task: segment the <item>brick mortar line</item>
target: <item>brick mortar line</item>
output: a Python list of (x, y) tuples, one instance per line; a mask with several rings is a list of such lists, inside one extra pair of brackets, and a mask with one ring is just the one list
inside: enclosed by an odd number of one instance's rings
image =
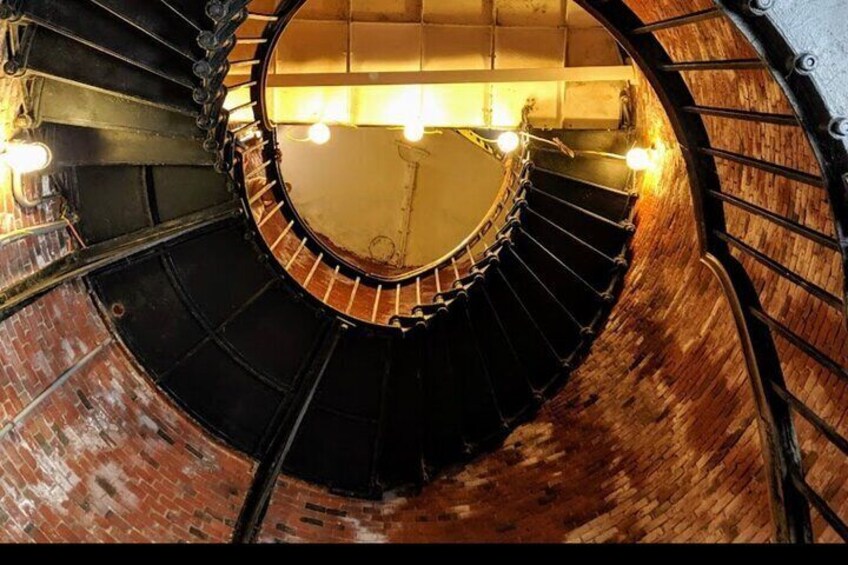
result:
[(70, 377), (74, 375), (86, 366), (95, 357), (109, 345), (114, 341), (110, 337), (75, 362), (65, 371), (48, 387), (43, 391), (19, 413), (12, 420), (8, 421), (0, 430), (0, 441), (16, 427), (45, 400), (56, 390), (64, 384)]

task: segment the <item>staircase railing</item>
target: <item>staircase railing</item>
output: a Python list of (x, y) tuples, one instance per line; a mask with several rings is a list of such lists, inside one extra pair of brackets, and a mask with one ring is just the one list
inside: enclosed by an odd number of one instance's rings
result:
[[(267, 73), (274, 51), (287, 24), (303, 2), (281, 2), (274, 14), (252, 14), (245, 8), (246, 2), (209, 2), (206, 12), (218, 22), (217, 35), (200, 36), (202, 45), (209, 48), (204, 64), (195, 66), (206, 82), (197, 98), (205, 101), (204, 112), (197, 122), (208, 130), (207, 148), (218, 152), (220, 169), (231, 171), (238, 186), (245, 187), (245, 207), (255, 220), (264, 251), (289, 278), (293, 278), (324, 307), (330, 307), (359, 321), (406, 330), (417, 325), (426, 325), (437, 312), (448, 307), (457, 295), (479, 280), (481, 271), (496, 257), (521, 211), (525, 186), (530, 169), (527, 150), (507, 161), (508, 173), (503, 189), (485, 217), (469, 236), (446, 255), (429, 264), (395, 277), (369, 272), (346, 260), (319, 239), (298, 213), (287, 192), (280, 167), (276, 129), (267, 112)], [(238, 32), (240, 25), (252, 17), (268, 23), (261, 37), (224, 39)], [(224, 62), (234, 45), (241, 41), (255, 46), (255, 52), (247, 60)], [(246, 88), (250, 94), (247, 100), (225, 109), (226, 97)], [(251, 75), (244, 75), (236, 64), (248, 65)], [(248, 118), (236, 121), (231, 118), (237, 111)], [(263, 232), (278, 229), (275, 237), (264, 237)], [(341, 298), (337, 297), (342, 286), (350, 291)], [(321, 274), (329, 271), (329, 282), (324, 282)], [(239, 75), (230, 73), (235, 67)]]
[[(235, 172), (238, 182), (245, 186), (245, 202), (267, 247), (266, 251), (288, 276), (298, 280), (303, 288), (313, 293), (323, 304), (367, 322), (405, 328), (426, 323), (441, 309), (447, 308), (458, 294), (476, 282), (488, 263), (496, 258), (523, 208), (523, 196), (527, 187), (527, 177), (531, 169), (526, 153), (511, 160), (501, 196), (475, 231), (450, 253), (428, 266), (391, 280), (370, 275), (340, 260), (328, 251), (301, 222), (287, 196), (276, 156), (276, 133), (272, 130), (246, 144), (237, 143)], [(331, 273), (329, 282), (315, 288), (315, 276), (319, 267)], [(335, 286), (344, 284), (349, 291), (343, 300), (331, 300)]]
[[(753, 261), (845, 315), (846, 289), (839, 297), (729, 232), (727, 214), (730, 209), (792, 233), (829, 252), (840, 252), (844, 271), (848, 274), (848, 241), (845, 230), (848, 182), (848, 129), (845, 75), (836, 72), (846, 43), (839, 33), (822, 34), (802, 22), (822, 22), (811, 12), (822, 8), (802, 2), (806, 18), (799, 17), (797, 1), (786, 8), (769, 0), (715, 0), (716, 7), (646, 24), (622, 0), (577, 0), (581, 5), (607, 26), (638, 63), (659, 96), (681, 145), (689, 176), (703, 260), (716, 274), (732, 307), (757, 405), (776, 536), (779, 541), (806, 542), (813, 540), (810, 510), (814, 508), (839, 536), (848, 541), (848, 524), (807, 482), (792, 416), (802, 417), (837, 449), (848, 456), (848, 440), (788, 388), (775, 338), (783, 339), (843, 381), (848, 379), (848, 370), (790, 327), (789, 323), (767, 313), (746, 263)], [(271, 55), (283, 29), (302, 1), (283, 2), (267, 27), (254, 59), (231, 62), (227, 68), (244, 65), (252, 69), (249, 79), (225, 89), (249, 88), (253, 120), (231, 128), (226, 111), (221, 111), (210, 139), (216, 140), (223, 167), (251, 162), (243, 156), (254, 151), (261, 156), (261, 171), (266, 181), (261, 188), (274, 192), (279, 208), (285, 207), (285, 190), (277, 163), (277, 147), (266, 106), (265, 84)], [(835, 237), (722, 190), (719, 162), (758, 170), (824, 191), (833, 210)], [(712, 146), (704, 119), (708, 117), (804, 128), (823, 172), (822, 176)], [(750, 70), (769, 71), (791, 101), (795, 114), (775, 114), (699, 105), (683, 74)], [(695, 24), (728, 17), (756, 48), (759, 57), (720, 60), (674, 61), (658, 38), (659, 33)], [(414, 317), (384, 316), (387, 321), (404, 329), (408, 321), (425, 324), (430, 313), (444, 306), (486, 267), (474, 260), (467, 279), (457, 273), (454, 290), (437, 289), (432, 304), (417, 299)], [(221, 91), (212, 88), (224, 83), (221, 73), (209, 72), (210, 116), (222, 106)], [(377, 323), (388, 289), (376, 278), (371, 321)], [(286, 267), (291, 266), (310, 241), (302, 235)], [(317, 268), (313, 264), (302, 283), (308, 288)], [(364, 278), (358, 274), (347, 313)], [(312, 253), (322, 261), (327, 251), (314, 246)], [(502, 242), (511, 229), (508, 221), (497, 239)], [(842, 2), (829, 2), (830, 10), (846, 10)], [(496, 260), (499, 248), (492, 246), (485, 255)], [(208, 61), (223, 61), (211, 52)], [(401, 290), (396, 288), (396, 305), (400, 302)], [(341, 272), (343, 264), (338, 261), (335, 273)], [(330, 301), (331, 287), (322, 298)], [(260, 173), (252, 168), (244, 176)], [(838, 14), (828, 18), (843, 21)]]
[[(784, 33), (787, 27), (800, 33), (799, 4), (806, 10), (822, 10), (811, 3), (791, 3), (794, 8), (777, 9), (778, 2), (762, 0), (734, 1), (716, 0), (716, 7), (646, 24), (622, 1), (577, 0), (605, 25), (636, 60), (659, 96), (679, 140), (687, 166), (698, 226), (702, 257), (720, 281), (733, 311), (757, 405), (776, 539), (785, 542), (813, 542), (810, 508), (814, 508), (839, 536), (848, 542), (848, 525), (833, 507), (807, 482), (792, 416), (800, 416), (841, 453), (848, 456), (848, 440), (788, 388), (775, 338), (783, 339), (843, 381), (848, 383), (848, 370), (789, 327), (789, 322), (768, 314), (760, 301), (761, 295), (742, 259), (752, 260), (830, 306), (844, 312), (845, 300), (795, 272), (729, 232), (725, 214), (729, 208), (785, 230), (831, 252), (839, 252), (844, 260), (848, 256), (844, 234), (848, 162), (845, 149), (848, 122), (831, 114), (839, 105), (834, 98), (848, 99), (848, 84), (830, 84), (830, 94), (811, 75), (821, 60), (838, 64), (840, 44), (819, 40), (818, 48), (834, 53), (806, 53), (792, 47), (791, 34)], [(718, 163), (729, 163), (762, 171), (825, 191), (833, 209), (836, 238), (724, 191)], [(712, 146), (704, 120), (706, 116), (790, 127), (805, 128), (825, 176), (819, 176)], [(770, 114), (736, 109), (699, 106), (683, 74), (739, 70), (769, 70), (792, 102), (797, 115)], [(656, 34), (728, 16), (755, 46), (761, 58), (721, 60), (673, 61)], [(814, 28), (799, 34), (809, 40)], [(833, 1), (832, 10), (846, 9)], [(825, 16), (840, 21), (838, 13)]]

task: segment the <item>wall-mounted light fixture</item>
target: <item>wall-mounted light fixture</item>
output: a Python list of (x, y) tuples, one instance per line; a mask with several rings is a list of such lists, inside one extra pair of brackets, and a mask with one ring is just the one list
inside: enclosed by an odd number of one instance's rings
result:
[(52, 163), (52, 153), (48, 147), (44, 144), (39, 142), (10, 142), (0, 149), (0, 160), (15, 172), (20, 175), (32, 173), (46, 169)]
[(631, 170), (639, 172), (647, 170), (654, 167), (656, 161), (655, 157), (655, 153), (653, 149), (649, 149), (638, 147), (634, 147), (628, 151), (625, 157), (628, 166)]

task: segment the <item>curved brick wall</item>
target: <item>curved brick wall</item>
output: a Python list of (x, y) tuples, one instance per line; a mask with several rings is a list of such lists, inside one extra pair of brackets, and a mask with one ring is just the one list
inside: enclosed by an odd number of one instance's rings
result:
[[(285, 477), (279, 481), (262, 535), (263, 541), (361, 540), (618, 541), (765, 541), (772, 536), (754, 407), (733, 322), (716, 280), (699, 261), (684, 168), (661, 113), (642, 86), (639, 120), (648, 140), (664, 139), (671, 147), (660, 179), (646, 179), (639, 206), (640, 226), (635, 239), (635, 262), (619, 305), (585, 365), (533, 423), (519, 429), (499, 451), (439, 479), (417, 496), (400, 496), (377, 503), (346, 500)], [(740, 254), (761, 292), (765, 310), (844, 365), (847, 359), (845, 326), (839, 312)], [(823, 191), (741, 166), (720, 163), (724, 190), (829, 234), (834, 233)], [(759, 219), (728, 208), (729, 231), (805, 277), (838, 295), (842, 282), (838, 255)], [(711, 119), (706, 121), (713, 145), (817, 174), (817, 165), (800, 129)], [(772, 112), (791, 112), (787, 101), (766, 71), (706, 72), (685, 75), (699, 104)], [(787, 343), (777, 340), (789, 388), (842, 433), (846, 432), (846, 385)], [(753, 51), (726, 20), (713, 20), (658, 35), (677, 61), (752, 57)], [(800, 419), (795, 419), (809, 481), (844, 517), (848, 508), (845, 457)], [(712, 1), (633, 0), (627, 3), (647, 22), (711, 8)], [(816, 537), (825, 541), (839, 539), (813, 512)]]
[[(518, 429), (501, 449), (437, 478), (420, 493), (397, 493), (378, 502), (344, 498), (284, 476), (279, 480), (260, 538), (265, 541), (766, 541), (772, 536), (754, 405), (732, 319), (717, 282), (699, 259), (683, 163), (655, 101), (641, 84), (638, 115), (647, 140), (665, 140), (668, 146), (661, 175), (646, 176), (638, 209), (640, 226), (634, 241), (634, 263), (618, 307), (585, 364), (533, 422)], [(227, 541), (254, 470), (253, 462), (218, 445), (160, 394), (111, 336), (82, 284), (63, 287), (0, 325), (0, 427), (18, 416), (58, 379), (61, 384), (0, 439), (0, 541)], [(848, 362), (848, 338), (840, 313), (744, 257), (761, 293), (766, 309), (841, 363)], [(740, 212), (727, 212), (731, 232), (834, 293), (842, 287), (838, 259), (831, 252)], [(722, 165), (725, 189), (830, 234), (829, 209), (821, 191), (735, 165)], [(793, 129), (713, 120), (708, 123), (714, 145), (815, 172), (815, 165), (805, 139)], [(739, 71), (687, 76), (699, 103), (785, 113), (788, 105), (765, 72)], [(848, 433), (846, 386), (786, 342), (778, 342), (790, 388), (843, 434)], [(810, 481), (844, 517), (848, 512), (845, 458), (801, 421), (796, 424)], [(715, 21), (661, 37), (678, 61), (710, 56), (747, 56), (747, 47), (724, 21)], [(48, 236), (0, 250), (2, 286), (63, 252), (70, 244), (65, 236)], [(648, 22), (710, 6), (710, 0), (634, 0), (629, 2)], [(49, 206), (28, 217), (15, 210), (4, 186), (0, 206), (18, 226), (52, 217)], [(836, 538), (814, 513), (816, 531), (825, 541)]]
[[(106, 541), (134, 542), (227, 541), (252, 475), (253, 463), (217, 444), (159, 393), (122, 347), (113, 340), (82, 282), (63, 286), (0, 324), (0, 542), (45, 541), (63, 542)], [(63, 232), (22, 240), (0, 248), (0, 288), (36, 270), (72, 249), (71, 239)], [(56, 219), (58, 206), (54, 200), (26, 213), (15, 205), (5, 178), (0, 185), (0, 215), (4, 220), (3, 230), (18, 229)]]
[(83, 285), (74, 283), (56, 291), (0, 325), (0, 395), (0, 418), (5, 423), (19, 414), (59, 377), (61, 384), (0, 440), (0, 541), (110, 541), (130, 542), (227, 541), (252, 475), (252, 462), (214, 443), (201, 429), (159, 395), (152, 383), (137, 369), (123, 348), (112, 340)]
[[(500, 541), (765, 540), (769, 535), (769, 518), (753, 404), (732, 320), (717, 281), (699, 261), (688, 187), (679, 151), (669, 149), (661, 178), (646, 178), (638, 208), (639, 228), (634, 240), (634, 263), (618, 306), (584, 366), (533, 422), (518, 429), (501, 449), (435, 481), (418, 496), (402, 496), (379, 503), (345, 500), (286, 477), (279, 481), (262, 535), (262, 540), (475, 540)], [(656, 124), (664, 118), (653, 103), (640, 109), (640, 121)], [(667, 126), (662, 124), (651, 136), (671, 140)]]

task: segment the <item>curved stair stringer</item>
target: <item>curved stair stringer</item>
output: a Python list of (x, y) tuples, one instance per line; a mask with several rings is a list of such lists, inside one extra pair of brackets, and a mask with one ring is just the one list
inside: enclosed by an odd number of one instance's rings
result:
[[(791, 391), (785, 379), (776, 337), (784, 339), (830, 371), (841, 376), (846, 370), (806, 338), (792, 330), (782, 314), (769, 314), (762, 302), (764, 294), (754, 279), (750, 265), (756, 262), (775, 275), (803, 289), (810, 297), (844, 313), (844, 287), (839, 296), (807, 279), (729, 231), (726, 213), (728, 209), (813, 242), (827, 253), (838, 252), (845, 267), (844, 211), (848, 123), (833, 112), (844, 112), (844, 82), (828, 80), (828, 88), (822, 88), (821, 76), (832, 76), (845, 45), (841, 34), (822, 34), (798, 22), (834, 21), (845, 7), (834, 1), (828, 9), (811, 3), (714, 0), (715, 7), (698, 10), (657, 6), (659, 20), (644, 23), (628, 5), (621, 1), (576, 0), (616, 37), (638, 64), (659, 97), (678, 138), (687, 165), (703, 261), (716, 276), (728, 300), (738, 330), (755, 399), (776, 540), (801, 543), (813, 541), (811, 507), (841, 537), (848, 541), (848, 525), (813, 487), (806, 480), (793, 419), (800, 416), (829, 442), (848, 455), (848, 440)], [(729, 163), (771, 175), (788, 183), (825, 190), (833, 212), (835, 238), (733, 194), (725, 186), (722, 165)], [(804, 129), (823, 176), (754, 156), (757, 150), (742, 136), (742, 150), (731, 151), (712, 144), (721, 141), (706, 126), (708, 118)], [(749, 87), (765, 75), (786, 95), (794, 114), (785, 114), (735, 107), (732, 100), (699, 105), (695, 97), (709, 92), (709, 73), (716, 72), (748, 72), (750, 76), (736, 74), (733, 78)], [(668, 47), (676, 47), (675, 54), (687, 53), (669, 40), (669, 34), (685, 33), (686, 26), (705, 26), (729, 21), (732, 29), (746, 38), (728, 49), (734, 53), (748, 50), (748, 58), (726, 58), (716, 55), (694, 61), (674, 59)], [(820, 60), (829, 64), (832, 69), (818, 69)], [(810, 11), (801, 16), (797, 10)]]
[[(110, 25), (99, 45), (79, 21), (49, 19), (53, 13), (67, 17), (68, 2), (58, 12), (36, 11), (51, 2), (22, 3), (22, 21), (39, 28), (20, 63), (40, 78), (42, 91), (32, 132), (55, 147), (54, 178), (62, 177), (65, 194), (78, 210), (80, 235), (86, 246), (52, 274), (15, 294), (30, 300), (72, 276), (86, 275), (112, 326), (155, 383), (217, 438), (269, 465), (268, 481), (277, 468), (350, 495), (372, 497), (405, 485), (422, 486), (441, 471), (498, 445), (514, 427), (527, 420), (580, 362), (603, 325), (627, 267), (626, 252), (632, 233), (632, 195), (521, 165), (512, 203), (497, 212), (502, 225), (469, 253), (474, 259), (458, 267), (455, 281), (434, 284), (432, 304), (413, 298), (415, 311), (391, 324), (378, 324), (329, 306), (270, 258), (243, 191), (250, 173), (236, 157), (250, 148), (242, 141), (262, 124), (228, 132), (223, 145), (203, 127), (205, 115), (230, 126), (227, 115), (197, 102), (197, 91), (153, 64), (166, 53), (177, 58), (180, 77), (231, 46), (227, 41), (205, 43), (202, 50), (162, 35), (175, 13), (188, 34), (204, 30), (203, 9), (179, 14), (173, 9), (185, 2), (155, 2), (147, 6), (163, 25), (141, 31), (129, 4), (92, 0), (79, 4)], [(121, 72), (106, 77), (82, 73), (49, 57), (57, 46)], [(145, 45), (118, 45), (110, 40), (124, 31)], [(277, 163), (274, 146), (262, 145), (260, 163)], [(237, 10), (210, 29), (224, 30), (245, 14)], [(200, 81), (199, 88), (215, 87), (215, 73)], [(63, 95), (73, 95), (79, 104), (62, 108)], [(82, 105), (85, 100), (105, 110), (99, 114)], [(265, 185), (269, 180), (257, 174), (250, 183)]]

